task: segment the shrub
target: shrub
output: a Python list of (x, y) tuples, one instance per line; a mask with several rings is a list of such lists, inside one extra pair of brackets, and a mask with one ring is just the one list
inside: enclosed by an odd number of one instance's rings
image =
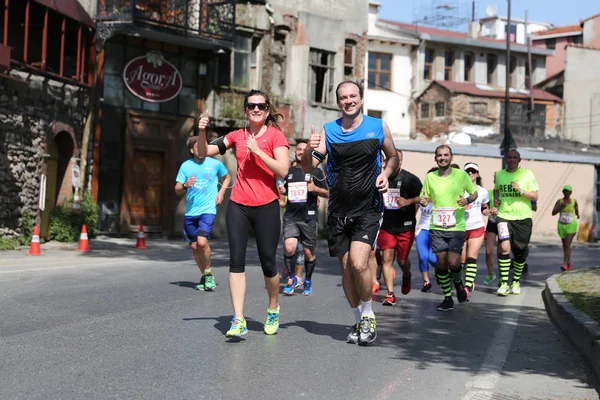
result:
[(50, 218), (49, 238), (62, 242), (74, 242), (78, 240), (81, 232), (82, 225), (86, 225), (88, 237), (93, 238), (98, 234), (98, 209), (88, 192), (83, 192), (81, 197), (80, 206), (80, 213), (73, 212), (73, 204), (74, 198), (72, 197), (64, 202), (62, 206), (57, 206), (53, 211)]

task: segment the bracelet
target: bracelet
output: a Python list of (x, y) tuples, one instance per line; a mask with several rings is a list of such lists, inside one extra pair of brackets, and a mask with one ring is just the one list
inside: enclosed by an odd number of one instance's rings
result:
[(475, 200), (472, 200), (470, 196), (467, 198), (468, 205), (469, 204), (470, 204)]

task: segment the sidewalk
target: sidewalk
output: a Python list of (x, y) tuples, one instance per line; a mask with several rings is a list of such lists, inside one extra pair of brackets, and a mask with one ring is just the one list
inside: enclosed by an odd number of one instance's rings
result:
[(600, 325), (588, 315), (574, 306), (566, 297), (563, 293), (556, 279), (562, 274), (554, 274), (546, 280), (546, 286), (542, 295), (547, 312), (551, 320), (563, 331), (590, 366), (597, 380), (600, 382)]
[(120, 238), (100, 236), (89, 241), (90, 252), (77, 252), (78, 247), (78, 243), (65, 243), (52, 241), (41, 244), (41, 257), (28, 257), (29, 247), (22, 247), (16, 250), (4, 251), (0, 251), (0, 266), (9, 266), (12, 261), (27, 259), (31, 259), (33, 263), (40, 259), (49, 260), (67, 258), (93, 256), (98, 258), (105, 257), (109, 258), (128, 257), (147, 257), (158, 253), (165, 254), (173, 254), (188, 250), (189, 246), (183, 239), (179, 239), (171, 240), (159, 238), (146, 238), (146, 245), (147, 249), (135, 249), (136, 238)]

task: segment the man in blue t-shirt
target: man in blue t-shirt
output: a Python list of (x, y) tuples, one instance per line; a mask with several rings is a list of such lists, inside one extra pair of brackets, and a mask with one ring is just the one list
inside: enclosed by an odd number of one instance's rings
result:
[[(214, 277), (210, 268), (211, 256), (211, 251), (208, 241), (210, 237), (216, 215), (216, 206), (223, 201), (224, 195), (229, 186), (231, 179), (224, 164), (220, 161), (210, 157), (202, 158), (198, 156), (198, 139), (195, 135), (188, 140), (187, 145), (192, 158), (182, 163), (176, 178), (175, 191), (177, 195), (186, 194), (186, 210), (184, 216), (184, 233), (190, 244), (197, 264), (202, 274), (199, 284), (195, 286), (196, 290), (212, 291), (215, 287)], [(221, 183), (219, 178), (223, 178)], [(222, 186), (218, 190), (218, 185)]]

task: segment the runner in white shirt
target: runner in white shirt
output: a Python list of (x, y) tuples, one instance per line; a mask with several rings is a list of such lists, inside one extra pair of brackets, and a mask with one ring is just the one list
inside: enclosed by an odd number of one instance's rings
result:
[[(435, 270), (437, 263), (437, 259), (435, 254), (432, 250), (429, 232), (430, 223), (433, 204), (429, 203), (426, 207), (419, 206), (420, 212), (420, 218), (417, 224), (415, 234), (415, 240), (419, 261), (419, 268), (423, 278), (423, 285), (422, 292), (428, 292), (432, 286), (430, 281), (428, 272), (429, 264), (431, 264)], [(428, 171), (427, 173), (437, 171), (436, 166)]]
[[(479, 168), (476, 163), (470, 162), (464, 165), (464, 170), (468, 173), (471, 180), (476, 186), (478, 193), (477, 199), (465, 207), (466, 229), (466, 240), (462, 255), (462, 262), (464, 266), (465, 274), (465, 287), (469, 296), (469, 298), (475, 287), (474, 279), (475, 280), (477, 269), (477, 258), (485, 237), (485, 225), (483, 221), (483, 215), (489, 215), (489, 200), (488, 191), (481, 186), (482, 182), (479, 172)], [(465, 193), (466, 197), (470, 194)]]

